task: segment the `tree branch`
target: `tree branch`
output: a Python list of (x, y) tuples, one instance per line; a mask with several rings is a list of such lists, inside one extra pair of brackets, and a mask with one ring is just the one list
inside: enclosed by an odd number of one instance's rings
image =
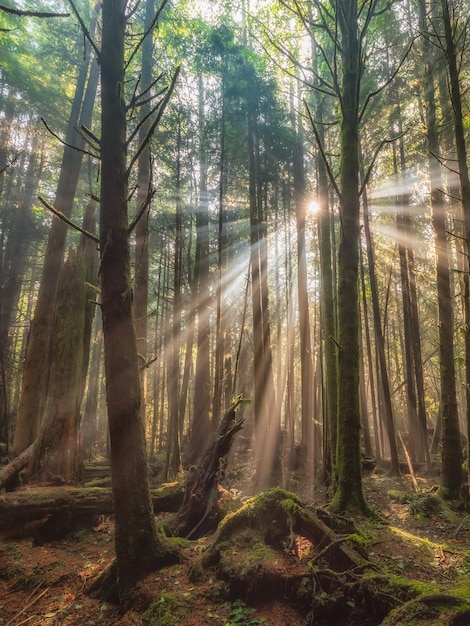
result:
[(157, 24), (160, 16), (163, 10), (166, 5), (168, 0), (163, 0), (151, 23), (149, 27), (145, 32), (131, 53), (129, 58), (126, 63), (125, 70), (129, 66), (137, 52), (146, 38), (153, 30)]
[(131, 169), (149, 142), (157, 127), (165, 110), (169, 100), (172, 94), (182, 66), (178, 66), (173, 76), (172, 80), (165, 96), (161, 104), (156, 117), (149, 130), (146, 136), (142, 142), (139, 148), (131, 160), (125, 175), (129, 176)]
[(304, 99), (304, 104), (306, 108), (310, 122), (317, 144), (321, 156), (326, 168), (330, 181), (338, 196), (341, 200), (342, 195), (339, 188), (332, 171), (329, 163), (326, 157), (323, 145), (314, 120), (307, 102)]
[(410, 52), (415, 41), (416, 37), (414, 37), (411, 42), (406, 51), (402, 59), (386, 82), (375, 90), (371, 92), (369, 92), (366, 98), (359, 114), (358, 120), (359, 124), (360, 124), (370, 101), (373, 98), (382, 92), (395, 78), (405, 62)]
[(68, 1), (72, 8), (73, 12), (78, 20), (83, 33), (85, 37), (89, 42), (95, 52), (97, 60), (100, 64), (101, 52), (96, 45), (91, 36), (84, 22), (74, 4), (73, 0), (68, 0)]
[(155, 195), (156, 191), (152, 189), (148, 194), (140, 209), (137, 214), (132, 221), (128, 228), (128, 233), (132, 232), (135, 227), (142, 217)]
[(41, 117), (40, 119), (50, 134), (55, 138), (63, 145), (77, 151), (97, 159), (101, 158), (97, 155), (84, 149), (80, 148), (69, 143), (64, 140), (56, 133), (49, 127), (45, 120)]
[(359, 191), (359, 195), (361, 196), (365, 188), (368, 183), (372, 170), (375, 164), (377, 158), (380, 152), (384, 145), (389, 144), (394, 142), (405, 135), (405, 132), (403, 132), (398, 135), (392, 138), (388, 139), (384, 139), (380, 142), (375, 151), (371, 162), (367, 170), (366, 174), (362, 183)]
[(99, 238), (92, 233), (82, 228), (73, 222), (68, 218), (60, 211), (52, 205), (46, 200), (40, 196), (38, 196), (39, 201), (52, 213), (57, 217), (63, 221), (74, 229), (86, 236), (99, 244)]
[(18, 9), (0, 5), (0, 10), (1, 10), (7, 13), (23, 17), (53, 18), (69, 17), (71, 13), (63, 13), (47, 12), (26, 10)]

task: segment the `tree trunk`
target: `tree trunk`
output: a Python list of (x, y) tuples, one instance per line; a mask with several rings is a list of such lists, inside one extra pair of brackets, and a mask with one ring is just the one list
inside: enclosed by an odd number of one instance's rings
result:
[[(470, 321), (469, 317), (470, 307), (470, 297), (468, 285), (468, 252), (470, 248), (470, 181), (468, 165), (461, 90), (460, 86), (459, 69), (460, 60), (458, 60), (455, 37), (459, 36), (456, 30), (457, 24), (451, 22), (449, 0), (441, 0), (446, 45), (445, 56), (448, 64), (450, 91), (453, 115), (455, 140), (459, 170), (460, 188), (465, 228), (467, 268), (464, 309), (465, 313), (465, 354), (466, 376), (466, 402), (467, 406), (466, 417), (468, 443), (470, 447)], [(457, 423), (444, 424), (443, 437), (443, 455), (446, 447), (445, 464), (443, 456), (442, 487), (451, 496), (457, 494), (462, 480), (461, 473), (462, 458), (460, 436)]]
[[(422, 48), (424, 63), (423, 87), (426, 112), (426, 132), (429, 166), (432, 219), (435, 237), (439, 330), (441, 399), (442, 419), (442, 457), (441, 490), (445, 497), (458, 497), (462, 479), (462, 463), (455, 376), (453, 324), (453, 315), (446, 220), (446, 209), (442, 191), (442, 183), (440, 165), (438, 160), (439, 148), (434, 81), (433, 74), (435, 55), (430, 43), (427, 39), (423, 38)], [(420, 0), (419, 6), (421, 26), (426, 29), (426, 9), (425, 0)]]
[(340, 202), (341, 234), (338, 263), (338, 295), (337, 299), (338, 315), (338, 425), (336, 458), (337, 484), (331, 505), (332, 511), (343, 512), (354, 509), (365, 513), (369, 511), (362, 489), (360, 439), (359, 367), (360, 360), (359, 337), (359, 314), (358, 281), (360, 228), (359, 222), (359, 87), (363, 68), (359, 42), (357, 8), (357, 0), (344, 0), (338, 7), (337, 17), (341, 36), (342, 81), (341, 85), (340, 176)]
[(298, 274), (297, 279), (300, 340), (301, 398), (301, 462), (305, 471), (307, 463), (312, 463), (313, 445), (313, 395), (314, 391), (313, 384), (313, 366), (309, 308), (307, 286), (307, 273), (305, 228), (307, 204), (303, 152), (303, 138), (300, 134), (297, 138), (294, 148), (293, 161), (293, 170), (297, 236), (297, 252)]
[(101, 119), (101, 194), (100, 233), (102, 308), (104, 339), (106, 387), (110, 441), (112, 485), (115, 514), (115, 541), (117, 582), (120, 601), (124, 606), (130, 602), (135, 582), (143, 575), (175, 556), (158, 536), (150, 496), (136, 336), (132, 312), (132, 286), (130, 272), (130, 235), (128, 225), (128, 190), (127, 153), (124, 55), (126, 20), (126, 0), (104, 0), (101, 63), (102, 106)]
[(369, 273), (369, 279), (372, 303), (374, 326), (374, 334), (380, 369), (380, 378), (382, 386), (385, 414), (385, 420), (391, 455), (390, 475), (398, 476), (400, 473), (392, 404), (391, 392), (388, 374), (388, 369), (385, 352), (385, 343), (382, 328), (378, 290), (375, 269), (375, 262), (373, 250), (373, 246), (370, 228), (367, 196), (364, 191), (363, 200), (364, 225)]
[[(146, 395), (147, 357), (147, 319), (149, 262), (148, 227), (151, 195), (152, 191), (151, 168), (151, 156), (148, 144), (141, 154), (138, 160), (137, 187), (138, 185), (136, 204), (137, 214), (142, 213), (141, 217), (136, 225), (135, 242), (134, 315), (135, 319), (138, 353), (141, 360), (141, 376), (144, 399)], [(143, 94), (149, 89), (152, 81), (152, 48), (153, 44), (151, 34), (143, 40), (141, 50), (142, 56), (140, 81), (139, 86)], [(144, 141), (150, 128), (150, 102), (146, 101), (140, 107), (139, 118), (141, 125), (139, 132), (139, 138), (140, 144)], [(154, 16), (155, 0), (147, 0), (145, 6), (144, 33), (149, 29)], [(147, 92), (146, 97), (151, 95)]]
[(199, 116), (199, 166), (200, 170), (199, 187), (199, 200), (196, 217), (196, 225), (197, 231), (195, 273), (197, 325), (197, 344), (196, 367), (194, 391), (194, 415), (191, 427), (190, 450), (189, 459), (193, 464), (203, 454), (208, 444), (208, 434), (210, 430), (210, 324), (211, 302), (209, 287), (209, 229), (206, 142), (204, 95), (204, 86), (202, 77), (198, 77)]
[[(47, 399), (50, 330), (53, 323), (55, 297), (66, 244), (67, 226), (63, 220), (54, 219), (50, 230), (36, 306), (32, 323), (23, 373), (22, 391), (18, 408), (15, 436), (13, 446), (17, 455), (35, 440), (43, 417)], [(98, 73), (91, 73), (85, 98), (82, 106), (83, 95), (90, 61), (90, 47), (87, 44), (85, 57), (78, 75), (75, 93), (65, 139), (67, 144), (64, 148), (61, 167), (54, 206), (69, 218), (71, 214), (83, 156), (82, 151), (73, 148), (82, 148), (84, 143), (76, 128), (82, 125), (90, 127), (97, 84)], [(93, 36), (96, 13), (89, 32)]]

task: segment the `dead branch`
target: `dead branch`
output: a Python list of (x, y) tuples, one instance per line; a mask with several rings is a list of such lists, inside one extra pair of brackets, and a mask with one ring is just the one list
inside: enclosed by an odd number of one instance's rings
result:
[(0, 10), (1, 10), (7, 13), (23, 17), (53, 18), (58, 18), (69, 17), (71, 13), (63, 13), (47, 12), (26, 10), (18, 9), (1, 5), (0, 6)]
[(50, 128), (44, 118), (41, 117), (40, 119), (50, 134), (55, 138), (63, 145), (81, 153), (92, 157), (99, 160), (99, 156), (93, 153), (69, 143), (64, 140), (56, 133)]
[(79, 22), (80, 26), (85, 37), (89, 42), (95, 52), (98, 62), (100, 62), (101, 52), (96, 45), (87, 28), (84, 22), (75, 6), (72, 0), (68, 0), (76, 17)]
[(80, 227), (67, 217), (60, 211), (52, 205), (46, 200), (40, 196), (37, 196), (39, 200), (43, 205), (46, 208), (57, 217), (62, 220), (71, 227), (99, 244), (100, 242), (99, 237), (88, 231)]
[(149, 130), (146, 136), (142, 142), (139, 148), (131, 160), (125, 175), (129, 176), (132, 168), (149, 142), (155, 131), (162, 117), (173, 91), (182, 66), (178, 66), (174, 74), (171, 82), (166, 94), (161, 103), (156, 117)]
[(153, 31), (157, 24), (161, 14), (163, 10), (166, 5), (168, 0), (163, 0), (151, 23), (149, 27), (145, 32), (135, 47), (126, 63), (125, 70), (129, 66), (138, 50), (139, 50), (143, 42), (149, 34)]

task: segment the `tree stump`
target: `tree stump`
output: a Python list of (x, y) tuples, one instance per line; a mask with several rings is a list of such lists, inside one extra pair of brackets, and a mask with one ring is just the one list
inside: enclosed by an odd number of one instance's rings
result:
[(186, 482), (184, 499), (181, 507), (174, 518), (166, 525), (171, 535), (195, 539), (214, 531), (224, 514), (219, 505), (219, 496), (218, 483), (223, 477), (226, 467), (228, 454), (231, 448), (235, 434), (243, 427), (244, 418), (237, 415), (237, 409), (244, 400), (242, 396), (238, 396), (227, 410), (215, 434), (212, 442), (201, 461), (190, 469)]

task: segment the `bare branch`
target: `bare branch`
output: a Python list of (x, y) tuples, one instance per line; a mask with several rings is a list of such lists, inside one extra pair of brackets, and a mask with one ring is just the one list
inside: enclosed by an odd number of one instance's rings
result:
[(83, 33), (85, 37), (89, 42), (95, 52), (99, 64), (101, 56), (101, 52), (96, 45), (87, 28), (84, 22), (75, 6), (73, 0), (68, 0), (68, 1), (72, 8), (73, 12), (78, 20)]
[(0, 175), (1, 175), (13, 165), (15, 164), (15, 163), (24, 151), (25, 150), (22, 150), (16, 154), (1, 170), (0, 168)]
[(137, 224), (140, 220), (149, 206), (151, 202), (155, 195), (156, 191), (152, 189), (148, 194), (140, 209), (137, 214), (134, 218), (129, 226), (128, 231), (129, 233), (133, 231)]
[(373, 158), (372, 159), (360, 188), (359, 195), (363, 195), (362, 194), (370, 178), (371, 173), (376, 161), (379, 154), (384, 145), (393, 143), (405, 135), (405, 132), (403, 132), (398, 135), (392, 138), (387, 139), (383, 139), (379, 144), (374, 152)]
[(305, 105), (310, 122), (317, 144), (321, 156), (324, 163), (331, 183), (337, 194), (339, 199), (341, 199), (342, 195), (339, 188), (332, 171), (328, 160), (325, 153), (323, 145), (314, 120), (311, 112), (307, 102), (304, 99), (304, 105)]
[(173, 76), (172, 80), (165, 96), (160, 105), (157, 115), (148, 132), (137, 151), (131, 160), (125, 175), (129, 176), (131, 169), (149, 142), (155, 131), (160, 121), (175, 87), (177, 79), (181, 70), (181, 66), (178, 66)]
[(371, 92), (369, 92), (361, 108), (358, 119), (359, 124), (360, 124), (368, 106), (371, 99), (378, 95), (391, 84), (404, 64), (414, 44), (416, 37), (414, 37), (410, 43), (403, 57), (387, 81), (375, 90)]
[(23, 17), (53, 18), (58, 18), (69, 17), (71, 13), (64, 13), (46, 12), (26, 10), (17, 9), (1, 5), (0, 4), (0, 10), (1, 10), (7, 13)]
[[(155, 112), (159, 110), (159, 108), (162, 104), (164, 98), (163, 98), (141, 119), (140, 119), (138, 123), (132, 132), (127, 140), (127, 144), (129, 145), (138, 133), (140, 129), (145, 123)], [(167, 90), (166, 86), (163, 90), (151, 98), (152, 99), (161, 95)], [(146, 103), (139, 103), (139, 107)]]
[(64, 214), (52, 205), (46, 200), (40, 196), (38, 196), (39, 201), (52, 213), (57, 217), (63, 221), (74, 229), (86, 236), (99, 244), (99, 238), (92, 233), (84, 229), (77, 225), (68, 218)]
[(127, 110), (132, 108), (141, 106), (162, 94), (163, 90), (157, 94), (150, 96), (144, 100), (144, 96), (149, 93), (152, 88), (160, 81), (164, 74), (162, 71), (157, 78), (143, 91), (137, 95), (137, 87), (140, 80), (140, 76), (133, 94), (132, 98), (127, 106)]
[(97, 159), (101, 158), (99, 156), (91, 152), (73, 145), (69, 143), (64, 140), (56, 133), (49, 127), (45, 120), (41, 117), (42, 122), (50, 134), (55, 138), (63, 145), (77, 151)]
[(145, 32), (135, 47), (125, 65), (125, 70), (129, 66), (137, 52), (146, 38), (153, 30), (157, 24), (161, 14), (168, 1), (169, 0), (163, 0), (151, 23), (149, 27)]
[(88, 140), (92, 140), (88, 142), (94, 144), (95, 144), (98, 149), (102, 148), (101, 147), (101, 142), (99, 138), (95, 136), (93, 132), (84, 125), (82, 124), (80, 128), (80, 129), (82, 133), (82, 138), (84, 134)]

